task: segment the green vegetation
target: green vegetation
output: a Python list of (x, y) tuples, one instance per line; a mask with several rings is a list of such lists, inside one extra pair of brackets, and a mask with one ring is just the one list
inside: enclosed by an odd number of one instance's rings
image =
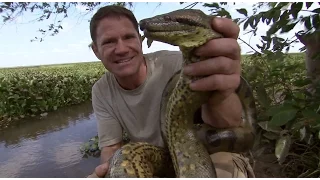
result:
[(38, 115), (44, 116), (48, 112), (56, 109), (62, 107), (83, 102), (91, 98), (91, 87), (105, 71), (103, 65), (99, 62), (94, 62), (92, 63), (82, 63), (61, 65), (29, 67), (21, 68), (12, 68), (0, 69), (0, 128), (4, 128), (22, 118)]
[(267, 144), (274, 144), (273, 151), (278, 160), (279, 164), (283, 167), (283, 171), (287, 177), (320, 177), (320, 167), (319, 160), (320, 116), (319, 112), (320, 108), (320, 85), (315, 85), (314, 92), (308, 91), (311, 82), (306, 76), (304, 54), (292, 54), (286, 55), (279, 53), (271, 53), (269, 54), (248, 56), (243, 59), (243, 76), (249, 81), (253, 88), (256, 98), (256, 102), (258, 109), (258, 122), (259, 128), (256, 146), (255, 147), (257, 153), (256, 157), (263, 153)]

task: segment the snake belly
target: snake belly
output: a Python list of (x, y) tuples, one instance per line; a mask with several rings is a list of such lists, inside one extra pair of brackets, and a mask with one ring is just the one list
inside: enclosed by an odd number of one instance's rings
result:
[[(184, 177), (186, 178), (217, 177), (214, 165), (210, 157), (210, 154), (221, 151), (230, 152), (242, 152), (247, 151), (251, 148), (255, 136), (254, 125), (256, 117), (256, 112), (254, 99), (249, 85), (242, 76), (240, 84), (236, 92), (243, 106), (243, 120), (240, 127), (224, 129), (216, 129), (205, 124), (198, 126), (193, 125), (193, 116), (196, 110), (200, 108), (208, 99), (212, 92), (204, 92), (192, 91), (189, 87), (189, 83), (202, 77), (187, 77), (180, 70), (169, 80), (163, 94), (161, 105), (161, 121), (165, 123), (165, 127), (162, 131), (166, 146), (165, 148), (154, 146), (144, 142), (126, 144), (116, 152), (110, 162), (110, 167), (108, 177)], [(140, 27), (144, 34), (147, 38), (180, 47), (183, 57), (183, 66), (202, 60), (193, 55), (193, 50), (214, 38), (221, 38), (222, 35), (212, 30), (210, 24), (212, 17), (205, 14), (201, 10), (183, 9), (141, 20)]]

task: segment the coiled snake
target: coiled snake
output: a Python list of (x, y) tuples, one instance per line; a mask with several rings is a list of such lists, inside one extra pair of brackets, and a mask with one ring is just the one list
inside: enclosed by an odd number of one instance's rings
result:
[[(253, 126), (256, 116), (256, 112), (254, 100), (250, 87), (246, 81), (241, 77), (241, 82), (236, 92), (242, 102), (243, 110), (243, 121), (241, 127), (226, 129), (215, 129), (207, 125), (195, 126), (193, 123), (193, 116), (196, 110), (209, 99), (210, 92), (196, 92), (189, 89), (189, 82), (201, 77), (189, 77), (179, 72), (168, 82), (163, 95), (163, 99), (161, 103), (161, 121), (164, 121), (166, 125), (162, 132), (168, 149), (154, 146), (143, 142), (137, 143), (128, 143), (118, 150), (110, 161), (110, 167), (107, 177), (184, 177), (188, 178), (197, 177), (216, 177), (215, 169), (210, 157), (210, 154), (221, 151), (232, 152), (243, 152), (249, 150), (253, 143), (255, 134)], [(167, 43), (179, 47), (182, 52), (184, 60), (183, 65), (199, 61), (200, 59), (192, 54), (193, 49), (202, 45), (212, 38), (219, 38), (223, 36), (212, 30), (210, 24), (213, 17), (206, 15), (201, 10), (188, 9), (184, 9), (157, 16), (140, 21), (140, 28), (144, 31), (144, 35), (149, 39)]]

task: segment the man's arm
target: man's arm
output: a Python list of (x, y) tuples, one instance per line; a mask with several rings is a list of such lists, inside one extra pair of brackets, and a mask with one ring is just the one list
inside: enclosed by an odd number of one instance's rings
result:
[(202, 106), (201, 111), (202, 118), (205, 123), (217, 128), (223, 128), (238, 127), (241, 123), (242, 109), (242, 105), (240, 100), (236, 93), (232, 93), (225, 99), (223, 101), (213, 105), (214, 104), (209, 104), (210, 102), (209, 103)]
[[(195, 112), (194, 117), (194, 123), (196, 124), (200, 124), (205, 123), (212, 126), (216, 128), (224, 128), (237, 127), (240, 125), (241, 121), (242, 110), (241, 105), (242, 107), (240, 100), (237, 95), (234, 93), (221, 102), (217, 101), (220, 104), (217, 104), (213, 106), (211, 106), (207, 104), (204, 105)], [(226, 113), (226, 112), (230, 112), (231, 113)]]
[(99, 146), (101, 149), (101, 164), (95, 168), (93, 176), (104, 177), (106, 174), (109, 166), (108, 161), (113, 155), (115, 151), (121, 147), (122, 143), (121, 138), (122, 140), (122, 129), (120, 123), (113, 117), (109, 111), (111, 109), (108, 103), (103, 103), (103, 98), (105, 95), (101, 93), (100, 88), (104, 89), (105, 84), (100, 84), (96, 83), (92, 89), (92, 105), (97, 121), (97, 125), (99, 140)]
[(108, 162), (108, 161), (113, 155), (115, 151), (119, 149), (122, 145), (122, 142), (119, 142), (119, 143), (109, 146), (103, 147), (101, 150), (101, 163), (105, 163)]

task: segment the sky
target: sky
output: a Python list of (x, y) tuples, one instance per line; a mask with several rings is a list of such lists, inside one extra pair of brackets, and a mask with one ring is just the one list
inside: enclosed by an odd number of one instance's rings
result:
[[(91, 41), (89, 29), (89, 21), (95, 11), (84, 15), (86, 11), (84, 6), (78, 6), (70, 10), (69, 18), (64, 19), (62, 24), (63, 28), (56, 36), (46, 36), (43, 42), (30, 42), (30, 40), (36, 36), (43, 36), (37, 31), (40, 27), (46, 29), (47, 25), (53, 21), (31, 22), (38, 14), (25, 13), (10, 23), (4, 24), (0, 24), (0, 68), (8, 67), (27, 66), (84, 62), (99, 61), (88, 46)], [(162, 2), (159, 6), (159, 2), (134, 2), (131, 9), (139, 22), (142, 19), (182, 8), (191, 3), (181, 4), (178, 2)], [(256, 38), (249, 34), (244, 35), (241, 25), (240, 37), (252, 46), (257, 49), (256, 44), (260, 43), (259, 36), (265, 34), (267, 25), (261, 24), (258, 29)], [(146, 41), (144, 41), (143, 46), (144, 53), (154, 52), (160, 50), (180, 50), (176, 47), (155, 41), (149, 49), (147, 46)], [(243, 7), (247, 9), (249, 14), (253, 13), (251, 11), (253, 2), (245, 2), (228, 6), (227, 8), (233, 17), (244, 17), (236, 12), (236, 8)], [(243, 54), (251, 53), (252, 49), (248, 46), (240, 41), (239, 42)], [(303, 44), (298, 44), (289, 51), (292, 52), (299, 52), (299, 48), (301, 48)], [(205, 8), (198, 4), (194, 9), (200, 9), (209, 14), (208, 8)], [(292, 32), (286, 36), (292, 38), (295, 34)], [(303, 28), (300, 24), (296, 29), (297, 31)]]

